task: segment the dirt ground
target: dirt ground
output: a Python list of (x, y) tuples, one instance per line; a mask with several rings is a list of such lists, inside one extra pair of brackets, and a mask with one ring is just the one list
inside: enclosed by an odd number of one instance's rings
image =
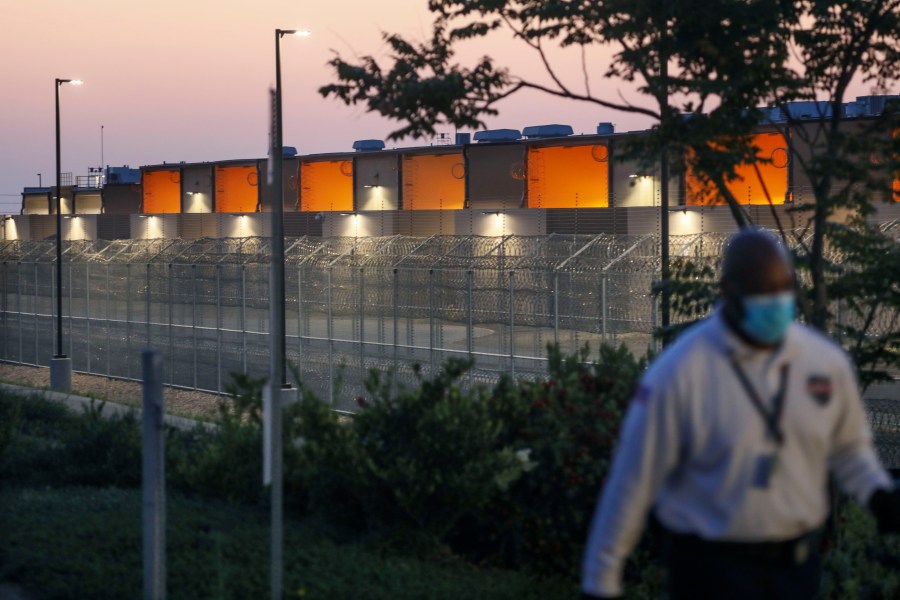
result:
[[(140, 406), (142, 402), (142, 390), (141, 383), (102, 376), (72, 373), (72, 393), (126, 405)], [(204, 419), (217, 415), (217, 405), (223, 397), (216, 394), (166, 387), (164, 392), (165, 412), (171, 414)], [(0, 381), (13, 384), (45, 389), (49, 388), (49, 368), (5, 363), (0, 362)]]

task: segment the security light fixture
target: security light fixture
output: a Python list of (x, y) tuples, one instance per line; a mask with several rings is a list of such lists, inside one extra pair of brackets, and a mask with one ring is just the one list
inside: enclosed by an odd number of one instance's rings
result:
[(299, 37), (309, 37), (311, 34), (311, 32), (307, 30), (298, 30), (276, 29), (276, 32), (279, 37), (283, 37), (285, 35), (293, 35)]

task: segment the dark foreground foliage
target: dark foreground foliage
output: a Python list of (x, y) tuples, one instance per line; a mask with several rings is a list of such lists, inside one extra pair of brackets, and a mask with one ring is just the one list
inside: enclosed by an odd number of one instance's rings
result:
[[(0, 498), (0, 582), (14, 582), (38, 598), (112, 600), (141, 597), (141, 491), (112, 488), (68, 487), (52, 489), (3, 489)], [(541, 580), (510, 571), (478, 569), (451, 557), (430, 556), (411, 557), (358, 543), (337, 544), (302, 523), (289, 520), (285, 525), (285, 598), (336, 599), (400, 599), (435, 598), (451, 600), (463, 597), (501, 599), (560, 599), (574, 597), (572, 584), (547, 578)], [(208, 501), (189, 500), (178, 494), (168, 495), (168, 597), (175, 599), (239, 599), (268, 597), (268, 513), (259, 509)]]
[[(288, 583), (309, 597), (547, 597), (571, 597), (596, 496), (604, 481), (630, 393), (645, 365), (622, 348), (603, 347), (596, 362), (586, 362), (587, 350), (569, 357), (550, 347), (548, 378), (531, 381), (502, 380), (492, 388), (465, 385), (467, 361), (449, 361), (439, 375), (405, 389), (387, 373), (372, 372), (356, 417), (339, 416), (303, 387), (298, 401), (285, 408), (285, 498), (288, 520)], [(133, 417), (105, 417), (102, 405), (93, 405), (79, 414), (42, 400), (0, 396), (0, 581), (13, 581), (51, 597), (131, 597), (139, 579), (140, 433)], [(169, 532), (170, 587), (173, 597), (257, 597), (266, 594), (267, 492), (261, 484), (261, 379), (236, 377), (232, 398), (222, 404), (218, 426), (167, 432), (166, 462), (171, 513)], [(823, 587), (828, 598), (897, 598), (898, 541), (876, 538), (866, 515), (852, 505), (845, 507), (839, 546), (826, 557)], [(659, 598), (663, 580), (654, 533), (647, 534), (625, 570), (629, 598)]]

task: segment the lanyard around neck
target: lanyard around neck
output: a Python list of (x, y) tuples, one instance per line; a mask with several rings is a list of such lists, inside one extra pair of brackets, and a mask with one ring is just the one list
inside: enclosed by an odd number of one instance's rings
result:
[(768, 433), (779, 447), (784, 443), (784, 435), (780, 423), (784, 407), (789, 370), (789, 365), (785, 364), (781, 366), (779, 386), (772, 400), (772, 411), (768, 410), (750, 381), (745, 372), (740, 366), (733, 353), (729, 353), (729, 361), (735, 373), (742, 385), (749, 399), (765, 423)]

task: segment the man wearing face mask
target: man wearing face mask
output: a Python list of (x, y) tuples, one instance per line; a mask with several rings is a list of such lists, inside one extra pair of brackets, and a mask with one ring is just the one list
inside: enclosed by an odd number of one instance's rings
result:
[(787, 599), (816, 597), (820, 573), (816, 535), (828, 513), (827, 481), (830, 472), (845, 492), (874, 512), (881, 532), (900, 532), (900, 493), (876, 457), (852, 367), (844, 351), (817, 331), (794, 322), (794, 277), (789, 256), (777, 239), (765, 232), (751, 229), (733, 237), (725, 253), (721, 282), (722, 300), (712, 315), (686, 332), (648, 368), (629, 408), (611, 470), (598, 503), (584, 557), (581, 586), (587, 598), (620, 598), (625, 558), (635, 546), (651, 509), (666, 532), (669, 598)]

